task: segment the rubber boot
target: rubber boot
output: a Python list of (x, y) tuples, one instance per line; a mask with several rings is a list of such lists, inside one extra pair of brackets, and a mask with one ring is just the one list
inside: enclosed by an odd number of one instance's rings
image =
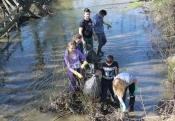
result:
[(105, 53), (100, 49), (100, 53), (103, 54)]
[(117, 104), (115, 104), (117, 108), (120, 108), (120, 103), (118, 98), (113, 98), (115, 99), (115, 103)]
[(111, 95), (111, 100), (113, 104), (114, 104), (116, 108), (120, 108), (120, 103), (118, 98), (114, 96)]
[(97, 55), (99, 55), (100, 51), (99, 47), (97, 50)]
[(100, 112), (103, 113), (104, 109), (104, 102), (101, 102), (100, 105)]
[(130, 96), (129, 107), (129, 111), (132, 112), (134, 111), (134, 106), (135, 100), (135, 96)]
[(102, 53), (101, 49), (98, 48), (97, 53), (98, 56), (103, 56), (104, 53)]

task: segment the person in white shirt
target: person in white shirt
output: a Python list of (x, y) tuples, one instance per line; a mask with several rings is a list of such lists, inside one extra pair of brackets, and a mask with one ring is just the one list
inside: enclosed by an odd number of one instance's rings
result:
[(129, 104), (129, 110), (130, 112), (134, 111), (135, 96), (138, 90), (138, 83), (137, 78), (136, 78), (134, 73), (132, 72), (121, 72), (123, 73), (119, 73), (114, 79), (113, 84), (113, 89), (114, 93), (118, 98), (122, 106), (122, 111), (125, 112), (126, 110), (126, 108), (125, 101), (127, 88), (129, 88), (130, 99)]

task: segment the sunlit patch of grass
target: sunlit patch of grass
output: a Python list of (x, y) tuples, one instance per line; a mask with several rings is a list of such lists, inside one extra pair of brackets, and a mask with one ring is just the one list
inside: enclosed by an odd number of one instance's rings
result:
[(169, 62), (168, 75), (168, 79), (169, 81), (173, 81), (174, 79), (173, 80), (174, 74), (175, 62), (171, 62), (170, 64)]
[(119, 73), (126, 71), (131, 71), (131, 69), (125, 68), (120, 68)]
[(59, 73), (67, 72), (67, 68), (63, 69), (58, 69), (53, 72), (56, 73), (58, 74)]
[(3, 75), (4, 73), (4, 71), (0, 70), (0, 74)]
[(165, 2), (172, 2), (172, 0), (153, 0), (153, 3), (156, 4), (161, 4)]
[(143, 2), (130, 2), (130, 3), (126, 9), (124, 10), (123, 11), (123, 12), (127, 12), (128, 10), (138, 8), (143, 6)]
[(128, 9), (133, 9), (138, 8), (143, 6), (143, 3), (141, 2), (131, 2), (128, 7)]

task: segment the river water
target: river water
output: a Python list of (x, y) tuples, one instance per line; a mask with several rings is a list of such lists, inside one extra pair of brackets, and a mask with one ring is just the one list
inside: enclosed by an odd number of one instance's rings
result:
[[(23, 23), (18, 30), (11, 31), (9, 39), (3, 38), (0, 42), (0, 87), (0, 121), (6, 121), (10, 120), (15, 121), (50, 121), (55, 118), (56, 114), (48, 113), (40, 113), (38, 109), (41, 105), (46, 105), (50, 103), (49, 100), (50, 97), (56, 97), (64, 88), (68, 86), (68, 81), (66, 75), (66, 69), (64, 64), (63, 57), (67, 42), (70, 41), (73, 34), (78, 32), (78, 25), (81, 19), (83, 19), (83, 11), (87, 6), (91, 11), (91, 18), (102, 9), (107, 10), (107, 16), (104, 17), (104, 21), (106, 21), (112, 25), (112, 28), (108, 30), (105, 26), (105, 33), (108, 41), (102, 50), (106, 52), (101, 61), (105, 61), (105, 56), (108, 54), (112, 54), (117, 62), (118, 61), (121, 71), (127, 70), (135, 72), (139, 81), (139, 92), (136, 97), (135, 110), (136, 117), (140, 118), (146, 115), (154, 115), (154, 110), (157, 104), (157, 101), (163, 97), (162, 93), (163, 91), (160, 84), (166, 75), (166, 70), (165, 65), (156, 50), (152, 47), (152, 43), (148, 36), (148, 32), (154, 25), (149, 14), (143, 14), (143, 10), (139, 8), (133, 10), (125, 11), (129, 3), (129, 0), (99, 0), (74, 0), (59, 0), (59, 2), (53, 1), (50, 6), (54, 11), (53, 15), (39, 19), (32, 19)], [(60, 119), (63, 120), (68, 121), (77, 120), (82, 120), (82, 117), (73, 116)], [(96, 47), (96, 42), (94, 42), (94, 46)]]

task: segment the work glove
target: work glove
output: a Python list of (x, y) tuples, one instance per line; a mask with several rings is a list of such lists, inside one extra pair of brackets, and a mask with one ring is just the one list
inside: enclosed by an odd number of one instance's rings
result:
[(124, 102), (121, 103), (122, 107), (122, 112), (125, 112), (126, 110), (126, 106)]
[(112, 26), (106, 22), (103, 23), (109, 27), (107, 28), (112, 28)]
[(97, 40), (97, 36), (95, 34), (93, 39), (96, 41)]
[(80, 79), (84, 78), (83, 77), (82, 74), (81, 74), (76, 71), (72, 72)]
[(122, 112), (125, 112), (126, 110), (126, 106), (124, 102), (121, 103), (122, 107)]
[(135, 96), (138, 91), (138, 86), (135, 86), (134, 95)]
[(81, 66), (82, 69), (89, 63), (86, 61), (85, 60)]

